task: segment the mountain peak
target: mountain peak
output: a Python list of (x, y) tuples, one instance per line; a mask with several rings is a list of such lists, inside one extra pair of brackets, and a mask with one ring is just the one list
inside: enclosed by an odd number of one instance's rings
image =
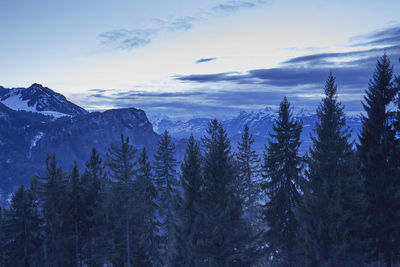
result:
[(61, 94), (55, 92), (49, 88), (37, 83), (33, 83), (29, 88), (15, 88), (9, 89), (1, 87), (0, 94), (0, 101), (5, 105), (14, 110), (19, 111), (21, 110), (31, 112), (42, 113), (42, 114), (56, 118), (66, 116), (75, 116), (89, 113), (87, 111), (69, 101)]

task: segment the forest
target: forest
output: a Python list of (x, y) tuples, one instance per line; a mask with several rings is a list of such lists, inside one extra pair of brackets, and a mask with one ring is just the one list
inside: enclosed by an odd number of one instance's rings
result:
[[(183, 162), (176, 161), (174, 144), (167, 130), (161, 137), (153, 160), (144, 149), (140, 151), (130, 144), (129, 137), (121, 135), (120, 144), (111, 144), (106, 157), (101, 158), (96, 148), (92, 149), (90, 158), (86, 160), (84, 172), (79, 173), (77, 162), (72, 170), (61, 170), (54, 154), (47, 155), (45, 175), (33, 177), (29, 187), (22, 185), (13, 195), (10, 205), (0, 209), (0, 266), (253, 266), (398, 266), (400, 262), (400, 76), (394, 74), (390, 59), (386, 54), (379, 58), (363, 100), (362, 128), (357, 140), (350, 140), (350, 129), (346, 127), (344, 107), (339, 100), (334, 73), (329, 74), (323, 89), (324, 96), (316, 110), (318, 118), (309, 151), (304, 155), (298, 154), (301, 143), (302, 122), (293, 116), (291, 104), (286, 97), (280, 103), (279, 113), (270, 133), (265, 133), (268, 138), (263, 155), (258, 155), (252, 146), (254, 141), (247, 125), (243, 130), (242, 140), (237, 144), (231, 144), (220, 122), (213, 119), (202, 139), (189, 138)], [(237, 146), (237, 152), (233, 152), (232, 146)]]

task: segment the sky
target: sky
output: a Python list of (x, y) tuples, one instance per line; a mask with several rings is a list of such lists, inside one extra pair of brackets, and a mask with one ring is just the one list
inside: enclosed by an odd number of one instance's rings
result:
[(89, 110), (103, 110), (113, 108), (134, 107), (144, 109), (149, 115), (162, 114), (177, 118), (206, 117), (227, 117), (236, 115), (241, 110), (258, 110), (267, 107), (276, 108), (285, 95), (296, 109), (315, 110), (322, 97), (324, 84), (330, 72), (335, 76), (338, 86), (339, 99), (344, 105), (347, 113), (361, 113), (363, 95), (374, 70), (377, 59), (385, 53), (391, 58), (395, 73), (400, 73), (400, 0), (341, 0), (331, 1), (309, 0), (204, 0), (200, 1), (190, 0), (73, 0), (65, 1), (43, 0), (0, 0), (0, 85), (7, 87), (27, 87), (34, 83), (39, 83), (65, 95), (71, 101)]

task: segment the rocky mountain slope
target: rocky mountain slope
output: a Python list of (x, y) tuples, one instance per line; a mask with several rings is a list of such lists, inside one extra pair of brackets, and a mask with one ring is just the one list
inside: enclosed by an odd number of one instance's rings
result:
[[(119, 144), (121, 135), (129, 136), (132, 144), (139, 149), (145, 147), (151, 155), (158, 145), (159, 135), (155, 133), (144, 111), (133, 108), (109, 110), (104, 112), (94, 112), (90, 113), (70, 102), (60, 95), (43, 87), (34, 85), (26, 89), (4, 89), (0, 90), (2, 94), (0, 101), (0, 194), (4, 197), (5, 193), (13, 190), (22, 183), (27, 184), (35, 173), (44, 175), (46, 153), (56, 153), (58, 161), (65, 171), (69, 171), (75, 160), (82, 169), (85, 162), (89, 157), (91, 148), (96, 146), (104, 160), (107, 151), (111, 144)], [(19, 107), (10, 105), (10, 98), (18, 99), (32, 109), (25, 110)]]

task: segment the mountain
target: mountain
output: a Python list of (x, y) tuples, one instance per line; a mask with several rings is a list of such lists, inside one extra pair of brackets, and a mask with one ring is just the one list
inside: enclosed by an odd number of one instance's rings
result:
[[(55, 153), (59, 164), (65, 171), (69, 171), (72, 167), (75, 160), (82, 171), (85, 161), (89, 159), (91, 148), (96, 147), (105, 162), (107, 151), (111, 144), (121, 144), (121, 134), (130, 138), (130, 142), (138, 149), (146, 148), (151, 156), (157, 147), (160, 136), (154, 132), (152, 126), (143, 110), (132, 108), (107, 110), (103, 112), (95, 112), (89, 113), (82, 108), (70, 102), (63, 96), (41, 86), (34, 85), (26, 89), (7, 89), (1, 88), (0, 117), (0, 199), (6, 197), (7, 193), (13, 191), (21, 184), (28, 184), (34, 174), (45, 175), (45, 161), (47, 153)], [(25, 110), (16, 105), (13, 106), (9, 104), (19, 102), (25, 104), (32, 109)]]
[[(91, 148), (96, 147), (105, 162), (107, 151), (111, 144), (119, 144), (121, 135), (129, 136), (132, 144), (139, 149), (146, 147), (150, 155), (150, 160), (158, 145), (159, 136), (164, 130), (168, 130), (173, 138), (176, 148), (176, 157), (177, 161), (182, 160), (187, 140), (191, 133), (199, 140), (204, 136), (211, 118), (198, 118), (187, 120), (174, 120), (164, 115), (152, 116), (149, 120), (143, 110), (132, 108), (107, 110), (103, 112), (89, 112), (67, 100), (64, 96), (38, 84), (34, 84), (27, 88), (18, 88), (8, 89), (0, 86), (0, 201), (10, 192), (14, 190), (21, 184), (28, 184), (34, 174), (44, 175), (46, 154), (55, 152), (59, 164), (66, 171), (70, 171), (75, 160), (82, 171), (85, 162), (89, 157)], [(262, 110), (249, 112), (243, 111), (233, 118), (221, 120), (235, 151), (244, 126), (247, 123), (255, 139), (254, 147), (262, 156), (268, 135), (278, 111), (267, 108)], [(310, 135), (313, 131), (317, 116), (302, 110), (295, 113), (298, 118), (303, 121), (303, 128), (301, 153), (305, 153), (311, 143)], [(352, 135), (355, 140), (362, 124), (359, 116), (349, 116), (346, 123), (353, 131)]]
[(18, 111), (24, 111), (38, 113), (56, 118), (67, 116), (75, 116), (87, 114), (88, 112), (84, 109), (67, 100), (64, 96), (50, 89), (39, 84), (33, 84), (27, 88), (15, 88), (9, 89), (0, 86), (0, 102), (2, 103), (11, 109)]
[[(267, 143), (268, 133), (272, 131), (272, 125), (279, 112), (268, 107), (258, 111), (241, 111), (237, 116), (227, 119), (221, 121), (235, 151), (238, 143), (241, 139), (242, 132), (246, 123), (249, 127), (250, 131), (255, 140), (254, 147), (260, 155), (264, 152), (265, 146)], [(149, 118), (156, 132), (161, 133), (167, 129), (173, 137), (178, 139), (187, 138), (192, 134), (197, 139), (203, 137), (206, 132), (208, 125), (212, 118), (198, 118), (185, 121), (171, 119), (164, 115), (155, 115)], [(316, 114), (303, 109), (294, 111), (295, 117), (299, 119), (303, 122), (302, 140), (302, 144), (300, 148), (300, 153), (305, 154), (312, 142), (310, 135), (314, 134), (313, 132), (317, 118)], [(347, 125), (352, 132), (352, 139), (357, 141), (357, 135), (361, 128), (361, 117), (358, 115), (347, 116)]]

